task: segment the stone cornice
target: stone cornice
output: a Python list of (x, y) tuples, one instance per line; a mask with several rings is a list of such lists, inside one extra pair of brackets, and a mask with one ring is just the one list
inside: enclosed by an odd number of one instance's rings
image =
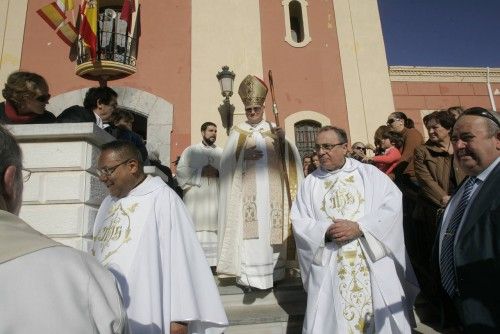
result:
[[(428, 67), (406, 66), (389, 66), (389, 72), (390, 80), (394, 82), (402, 81), (425, 82), (487, 82), (487, 68), (467, 67)], [(490, 82), (500, 82), (500, 68), (490, 68)]]

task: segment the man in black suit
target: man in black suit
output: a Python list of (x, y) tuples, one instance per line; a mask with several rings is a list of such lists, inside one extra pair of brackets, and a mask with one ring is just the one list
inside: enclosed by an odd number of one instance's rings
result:
[(117, 98), (118, 94), (110, 87), (92, 87), (87, 92), (84, 99), (83, 107), (75, 105), (64, 110), (57, 118), (56, 122), (61, 123), (72, 123), (89, 122), (96, 123), (99, 127), (104, 129), (107, 123), (111, 122), (111, 116), (117, 105)]
[(462, 184), (447, 206), (442, 219), (433, 259), (439, 264), (441, 285), (453, 302), (460, 322), (460, 326), (465, 333), (500, 333), (500, 157), (500, 117), (498, 112), (491, 113), (482, 108), (475, 107), (467, 110), (459, 117), (454, 127), (451, 139), (453, 144), (455, 159), (463, 170), (469, 177)]

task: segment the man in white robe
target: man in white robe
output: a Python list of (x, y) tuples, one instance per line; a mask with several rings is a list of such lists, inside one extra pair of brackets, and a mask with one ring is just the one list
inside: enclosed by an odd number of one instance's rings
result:
[(58, 243), (36, 231), (18, 217), (22, 202), (23, 180), (21, 149), (10, 133), (0, 125), (0, 202), (0, 333), (16, 334), (21, 333), (81, 334), (92, 333), (111, 334), (128, 333), (128, 325), (125, 311), (113, 276), (90, 255)]
[[(299, 179), (302, 175), (301, 160), (296, 147), (284, 139), (284, 131), (263, 120), (264, 110), (263, 104), (267, 93), (267, 86), (256, 76), (247, 76), (240, 85), (239, 94), (245, 106), (247, 121), (232, 128), (221, 160), (220, 179), (219, 228), (219, 241), (217, 270), (219, 277), (234, 276), (239, 284), (260, 289), (273, 288), (273, 282), (284, 278), (287, 247), (291, 229), (288, 222), (289, 204), (286, 191), (282, 158), (284, 159), (292, 197), (295, 195)], [(283, 155), (280, 143), (285, 143)]]
[(184, 193), (183, 200), (194, 222), (197, 236), (203, 249), (208, 262), (210, 266), (216, 266), (217, 258), (218, 196), (219, 198), (219, 172), (222, 149), (215, 145), (217, 134), (217, 126), (211, 122), (206, 122), (201, 125), (202, 142), (191, 146), (185, 149), (181, 156), (176, 169), (177, 173), (176, 175), (179, 186), (183, 189)]
[(347, 137), (344, 130), (328, 126), (319, 130), (316, 141), (316, 149), (319, 155), (321, 167), (308, 176), (301, 185), (291, 213), (303, 283), (308, 294), (307, 307), (303, 333), (411, 333), (411, 328), (414, 324), (413, 303), (419, 288), (405, 250), (402, 226), (402, 210), (401, 193), (388, 177), (373, 166), (345, 157), (347, 150)]
[(221, 333), (228, 322), (211, 272), (196, 237), (193, 224), (181, 199), (158, 177), (144, 175), (140, 154), (131, 142), (115, 141), (103, 146), (99, 158), (97, 171), (101, 181), (106, 185), (110, 193), (103, 202), (97, 215), (93, 233), (94, 242), (92, 252), (116, 277), (120, 285), (129, 320), (132, 333)]

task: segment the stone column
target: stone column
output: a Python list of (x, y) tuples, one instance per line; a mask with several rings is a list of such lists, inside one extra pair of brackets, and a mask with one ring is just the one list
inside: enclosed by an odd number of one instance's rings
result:
[(388, 115), (394, 111), (394, 104), (388, 70), (387, 61), (378, 7), (376, 0), (333, 0), (337, 28), (343, 76), (345, 88), (349, 122), (350, 137), (351, 141), (373, 142), (373, 135), (378, 126), (384, 124)]

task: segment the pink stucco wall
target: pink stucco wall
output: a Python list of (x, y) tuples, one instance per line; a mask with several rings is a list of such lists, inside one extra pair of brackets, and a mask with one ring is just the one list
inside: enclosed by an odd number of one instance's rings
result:
[[(267, 72), (272, 69), (276, 93), (276, 98), (279, 104), (281, 122), (288, 115), (301, 111), (315, 111), (326, 115), (337, 126), (348, 129), (347, 109), (345, 95), (333, 5), (332, 1), (310, 1), (307, 8), (310, 34), (312, 41), (305, 47), (297, 48), (290, 45), (285, 41), (285, 20), (283, 7), (280, 1), (260, 0), (262, 35), (263, 66), (267, 81)], [(268, 108), (268, 119), (273, 119), (272, 111)], [(268, 94), (267, 105), (271, 105), (271, 99)]]
[[(420, 110), (432, 110), (445, 109), (454, 106), (461, 106), (465, 108), (476, 106), (484, 107), (488, 109), (492, 108), (489, 97), (486, 83), (470, 83), (448, 82), (391, 82), (396, 111), (401, 111), (414, 120), (416, 124), (416, 128), (420, 130), (422, 126)], [(492, 90), (500, 89), (500, 83), (492, 83)], [(495, 101), (496, 105), (500, 106), (500, 97), (495, 95)], [(386, 120), (381, 120), (382, 124)]]
[[(174, 108), (173, 120), (174, 124), (172, 135), (165, 132), (164, 136), (171, 136), (171, 158), (177, 157), (190, 142), (190, 108), (191, 10), (191, 2), (183, 0), (172, 0), (170, 1), (139, 1), (141, 10), (141, 32), (136, 73), (125, 78), (108, 82), (108, 87), (125, 86), (145, 91), (160, 97), (173, 104)], [(69, 59), (69, 47), (61, 41), (50, 27), (36, 14), (36, 10), (47, 4), (48, 0), (29, 0), (21, 61), (21, 69), (39, 73), (47, 79), (53, 96), (74, 90), (99, 85), (96, 81), (86, 80), (75, 75), (75, 62)]]

